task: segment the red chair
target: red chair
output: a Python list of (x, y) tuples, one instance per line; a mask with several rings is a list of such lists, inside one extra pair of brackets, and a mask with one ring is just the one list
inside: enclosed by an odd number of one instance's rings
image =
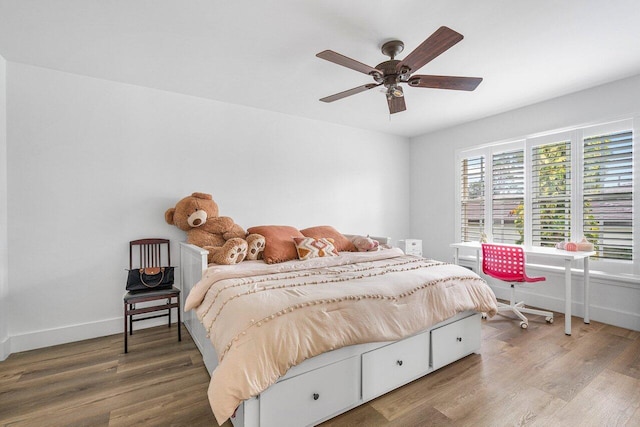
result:
[(510, 282), (511, 291), (510, 304), (498, 303), (498, 312), (505, 311), (513, 311), (521, 320), (520, 326), (525, 330), (528, 326), (528, 319), (521, 313), (535, 314), (545, 317), (546, 322), (553, 323), (553, 313), (551, 312), (526, 308), (523, 301), (515, 303), (515, 283), (534, 282), (545, 281), (546, 277), (527, 277), (525, 270), (525, 255), (522, 247), (494, 244), (482, 244), (482, 269), (484, 273), (489, 276), (506, 282)]

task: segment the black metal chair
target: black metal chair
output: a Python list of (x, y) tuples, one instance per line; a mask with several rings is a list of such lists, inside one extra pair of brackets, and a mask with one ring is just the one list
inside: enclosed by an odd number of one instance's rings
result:
[[(180, 290), (174, 286), (170, 289), (162, 290), (152, 290), (137, 292), (127, 292), (124, 296), (124, 352), (128, 353), (128, 335), (133, 335), (133, 322), (168, 316), (168, 327), (171, 327), (171, 310), (176, 307), (178, 320), (178, 341), (181, 341), (181, 321)], [(169, 239), (147, 238), (129, 242), (130, 250), (130, 269), (137, 268), (167, 267), (171, 265), (170, 250), (170, 243)], [(144, 307), (136, 308), (136, 304), (140, 303), (155, 302), (164, 301), (151, 305), (144, 304)], [(139, 317), (143, 314), (158, 312), (158, 311), (167, 311), (163, 313)], [(166, 264), (163, 263), (163, 254), (166, 254)]]

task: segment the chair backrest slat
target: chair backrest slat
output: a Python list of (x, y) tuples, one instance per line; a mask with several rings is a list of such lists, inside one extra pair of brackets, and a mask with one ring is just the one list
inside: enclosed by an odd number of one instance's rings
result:
[[(170, 243), (169, 239), (151, 238), (135, 240), (130, 242), (130, 269), (137, 268), (160, 267), (171, 266), (170, 249)], [(163, 264), (163, 254), (166, 254), (166, 258), (167, 262)], [(138, 253), (137, 259), (134, 259), (134, 252)], [(138, 249), (134, 250), (136, 246)]]

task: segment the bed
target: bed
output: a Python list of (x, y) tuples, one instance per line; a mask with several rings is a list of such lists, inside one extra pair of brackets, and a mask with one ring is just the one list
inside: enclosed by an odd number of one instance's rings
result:
[[(181, 242), (181, 283), (185, 309), (184, 322), (202, 355), (211, 379), (208, 395), (215, 417), (220, 424), (230, 418), (235, 427), (254, 427), (315, 425), (480, 350), (480, 312), (492, 315), (496, 312), (495, 296), (484, 280), (471, 271), (459, 266), (404, 254), (399, 248), (391, 248), (373, 252), (340, 252), (339, 256), (269, 264), (259, 261), (246, 261), (234, 266), (207, 265), (207, 252), (198, 247)], [(388, 239), (375, 238), (384, 245)]]

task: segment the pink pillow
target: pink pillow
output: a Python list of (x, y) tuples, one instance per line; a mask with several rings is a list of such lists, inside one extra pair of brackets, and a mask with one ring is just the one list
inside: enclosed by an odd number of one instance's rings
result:
[(260, 226), (252, 227), (247, 230), (249, 234), (257, 233), (265, 237), (265, 246), (263, 254), (263, 258), (266, 263), (273, 264), (298, 259), (298, 253), (293, 239), (305, 237), (299, 230), (291, 226), (275, 225)]
[(329, 238), (333, 239), (336, 250), (341, 251), (345, 251), (356, 252), (357, 250), (353, 243), (334, 228), (330, 226), (317, 226), (316, 227), (312, 227), (299, 231), (306, 237), (312, 237), (316, 239), (325, 238)]

